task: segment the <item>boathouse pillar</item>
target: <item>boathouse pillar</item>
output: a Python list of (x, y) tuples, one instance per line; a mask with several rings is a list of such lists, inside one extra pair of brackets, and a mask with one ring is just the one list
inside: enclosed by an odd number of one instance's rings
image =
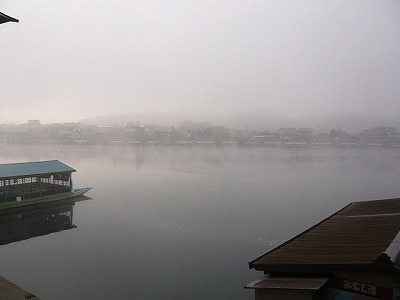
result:
[(42, 183), (41, 185), (42, 181), (42, 178), (41, 177), (37, 177), (37, 181), (39, 182), (39, 195), (41, 198), (42, 194)]

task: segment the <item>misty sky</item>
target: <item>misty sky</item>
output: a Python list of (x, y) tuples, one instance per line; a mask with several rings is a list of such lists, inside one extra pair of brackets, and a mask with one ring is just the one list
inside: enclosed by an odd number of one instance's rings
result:
[(1, 98), (0, 123), (22, 123), (29, 119), (39, 119), (44, 123), (74, 121), (98, 115), (146, 112), (167, 112), (182, 113), (182, 119), (207, 120), (209, 116), (234, 113), (270, 110), (282, 115), (304, 117), (349, 111), (370, 114), (396, 114), (400, 112), (398, 101), (400, 93), (400, 1), (352, 0), (313, 1), (309, 0), (247, 0), (195, 1), (189, 0), (149, 1), (37, 0), (0, 1), (0, 11), (18, 19), (21, 23), (8, 23), (0, 25), (1, 46), (0, 51), (0, 78)]

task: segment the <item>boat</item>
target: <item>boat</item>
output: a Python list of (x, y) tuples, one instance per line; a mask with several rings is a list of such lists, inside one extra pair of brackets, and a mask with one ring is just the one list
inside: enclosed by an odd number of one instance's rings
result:
[(91, 187), (80, 188), (74, 189), (72, 181), (72, 173), (77, 171), (65, 164), (57, 160), (51, 160), (49, 161), (43, 161), (5, 164), (0, 164), (0, 210), (51, 202), (74, 198), (82, 195), (89, 191)]
[(73, 189), (72, 194), (73, 192), (75, 198), (76, 197), (83, 195), (93, 187), (87, 187), (83, 188)]

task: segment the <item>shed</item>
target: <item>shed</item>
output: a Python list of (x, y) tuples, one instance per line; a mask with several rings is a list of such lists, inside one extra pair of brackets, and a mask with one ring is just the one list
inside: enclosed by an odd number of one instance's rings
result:
[[(262, 272), (267, 276), (246, 286), (256, 291), (256, 299), (289, 299), (288, 292), (298, 291), (296, 299), (345, 299), (341, 295), (345, 294), (349, 295), (347, 299), (369, 299), (400, 299), (400, 205), (400, 199), (387, 199), (359, 202), (354, 202), (305, 231), (265, 254), (249, 262), (249, 267)], [(270, 281), (283, 280), (286, 284), (278, 286)], [(314, 284), (311, 289), (309, 283), (310, 279)], [(307, 293), (300, 293), (301, 290), (312, 291)], [(284, 296), (276, 297), (277, 291)], [(305, 278), (309, 278), (306, 285), (304, 282)], [(286, 283), (289, 277), (290, 285)]]

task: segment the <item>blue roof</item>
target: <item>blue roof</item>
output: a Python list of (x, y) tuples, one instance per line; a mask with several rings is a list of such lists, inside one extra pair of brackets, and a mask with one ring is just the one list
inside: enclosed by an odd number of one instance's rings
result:
[(61, 173), (68, 172), (75, 172), (76, 170), (57, 160), (53, 160), (49, 161), (30, 162), (22, 163), (0, 164), (0, 178), (5, 178), (18, 177), (38, 175), (47, 174)]

